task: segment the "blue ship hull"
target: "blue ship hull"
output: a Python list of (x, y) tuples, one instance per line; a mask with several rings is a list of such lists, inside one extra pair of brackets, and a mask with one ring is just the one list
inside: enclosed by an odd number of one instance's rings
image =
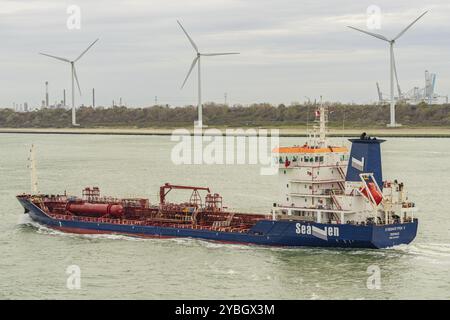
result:
[(175, 228), (152, 226), (145, 226), (117, 224), (54, 219), (47, 214), (27, 199), (18, 197), (18, 200), (32, 219), (37, 222), (48, 227), (66, 232), (87, 234), (94, 233), (119, 234), (143, 237), (169, 238), (174, 237), (195, 238), (230, 243), (254, 244), (258, 245), (296, 247), (304, 246), (317, 247), (370, 248), (385, 248), (403, 244), (409, 244), (416, 236), (418, 224), (417, 218), (412, 222), (400, 224), (384, 225), (323, 224), (314, 222), (282, 221), (263, 220), (256, 223), (249, 231), (244, 233), (234, 232), (224, 232), (183, 228)]

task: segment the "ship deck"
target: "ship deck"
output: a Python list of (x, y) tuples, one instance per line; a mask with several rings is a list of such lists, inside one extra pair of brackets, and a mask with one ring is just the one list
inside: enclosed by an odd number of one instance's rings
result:
[(258, 221), (263, 220), (271, 219), (270, 215), (225, 211), (221, 209), (213, 207), (195, 207), (188, 203), (177, 204), (169, 203), (162, 205), (148, 205), (148, 199), (115, 199), (111, 198), (107, 201), (100, 199), (96, 201), (90, 201), (89, 204), (100, 204), (115, 205), (119, 204), (123, 206), (123, 215), (120, 217), (114, 217), (108, 214), (96, 216), (92, 215), (80, 215), (70, 211), (70, 203), (85, 203), (79, 198), (62, 196), (58, 195), (54, 196), (36, 196), (24, 195), (20, 197), (25, 197), (52, 219), (64, 221), (75, 221), (95, 223), (140, 226), (149, 226), (173, 228), (182, 228), (228, 232), (235, 232), (244, 233), (249, 231)]

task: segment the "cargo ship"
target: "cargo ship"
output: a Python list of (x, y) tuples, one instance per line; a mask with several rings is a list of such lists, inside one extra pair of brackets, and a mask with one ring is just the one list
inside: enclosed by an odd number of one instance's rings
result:
[[(116, 234), (140, 237), (161, 238), (183, 237), (230, 243), (293, 247), (385, 248), (410, 243), (416, 236), (419, 221), (414, 215), (417, 207), (408, 198), (404, 184), (398, 181), (383, 180), (382, 170), (381, 145), (385, 140), (370, 137), (364, 133), (358, 138), (350, 139), (351, 147), (332, 145), (327, 137), (328, 110), (326, 106), (320, 104), (315, 113), (315, 122), (304, 144), (286, 147), (278, 147), (273, 150), (273, 165), (278, 167), (280, 194), (278, 201), (264, 213), (246, 213), (232, 211), (223, 206), (223, 199), (218, 193), (214, 193), (207, 187), (190, 186), (166, 183), (161, 186), (159, 192), (159, 203), (153, 204), (146, 198), (117, 198), (102, 196), (98, 187), (85, 187), (80, 197), (63, 194), (53, 195), (36, 192), (18, 195), (17, 199), (31, 218), (42, 225), (65, 232), (85, 234)], [(174, 190), (189, 190), (193, 193), (185, 203), (173, 203), (167, 200), (168, 193)], [(37, 189), (34, 156), (31, 158), (32, 186)]]

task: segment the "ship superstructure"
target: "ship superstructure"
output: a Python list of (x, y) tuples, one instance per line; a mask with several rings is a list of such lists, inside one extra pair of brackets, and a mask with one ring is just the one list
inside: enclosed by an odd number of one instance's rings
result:
[(328, 116), (327, 106), (321, 105), (316, 112), (316, 123), (308, 136), (308, 140), (303, 146), (281, 147), (275, 150), (276, 156), (274, 160), (279, 164), (280, 188), (282, 192), (279, 202), (274, 205), (273, 214), (279, 219), (283, 219), (335, 224), (371, 224), (382, 225), (396, 222), (413, 221), (413, 215), (416, 210), (415, 204), (408, 199), (404, 185), (396, 180), (383, 182), (380, 145), (384, 140), (372, 138), (363, 133), (359, 139), (349, 139), (352, 144), (350, 155), (346, 146), (337, 146), (330, 143), (326, 136)]
[(275, 215), (281, 219), (295, 219), (307, 221), (315, 221), (320, 223), (324, 221), (338, 223), (345, 220), (345, 214), (349, 210), (343, 209), (343, 203), (337, 198), (345, 193), (345, 179), (348, 156), (348, 149), (344, 146), (333, 146), (326, 136), (328, 116), (327, 108), (323, 105), (315, 111), (316, 123), (308, 134), (307, 142), (301, 146), (281, 147), (273, 151), (277, 154), (274, 159), (279, 164), (279, 174), (281, 197), (274, 210)]

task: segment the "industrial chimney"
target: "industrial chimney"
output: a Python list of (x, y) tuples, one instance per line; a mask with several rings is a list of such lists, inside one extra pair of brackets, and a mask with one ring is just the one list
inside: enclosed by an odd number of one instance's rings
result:
[(49, 101), (48, 86), (48, 81), (45, 82), (46, 87), (45, 102), (45, 107), (48, 108), (49, 106)]

